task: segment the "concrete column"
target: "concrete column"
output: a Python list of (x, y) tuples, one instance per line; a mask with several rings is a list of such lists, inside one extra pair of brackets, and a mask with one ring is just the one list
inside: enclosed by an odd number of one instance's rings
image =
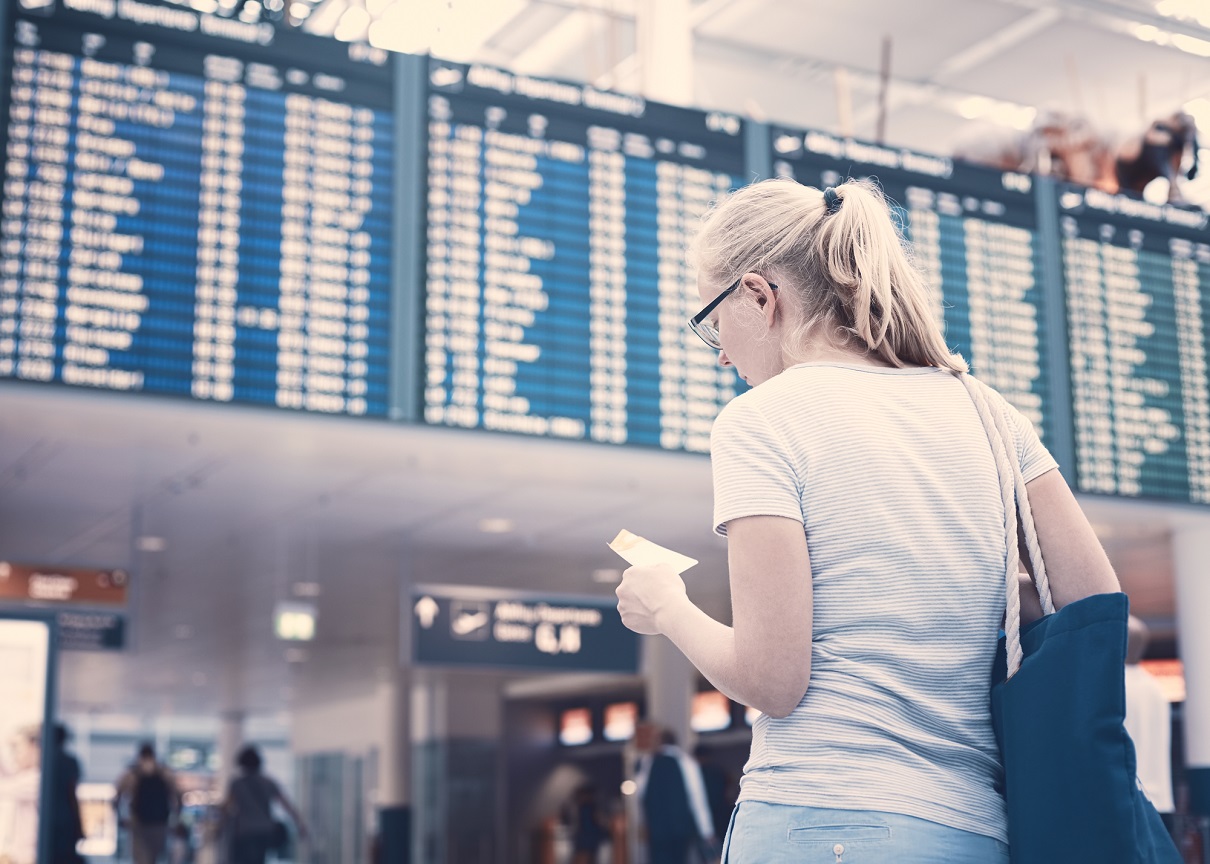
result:
[(413, 860), (425, 864), (458, 861), (492, 864), (505, 860), (504, 798), (502, 761), (503, 695), (498, 675), (425, 670), (417, 672), (411, 692), (413, 839)]
[(649, 0), (635, 4), (637, 37), (643, 95), (649, 99), (681, 105), (694, 103), (693, 70), (693, 37), (690, 14), (691, 0)]
[(393, 669), (377, 685), (377, 699), (381, 718), (382, 738), (379, 750), (378, 791), (378, 804), (383, 807), (406, 806), (411, 802), (410, 772), (409, 767), (411, 746), (410, 724), (411, 683), (407, 669)]
[(645, 636), (643, 648), (643, 673), (646, 683), (647, 718), (675, 733), (679, 745), (687, 751), (693, 749), (695, 736), (691, 728), (692, 699), (695, 692), (698, 674), (695, 668), (669, 640), (662, 636)]
[(1176, 588), (1176, 607), (1180, 657), (1183, 663), (1187, 692), (1184, 708), (1185, 751), (1190, 789), (1190, 807), (1197, 813), (1210, 815), (1210, 630), (1205, 623), (1206, 615), (1210, 608), (1210, 528), (1180, 530), (1173, 538), (1173, 552)]
[(236, 777), (238, 772), (235, 762), (237, 754), (243, 743), (245, 714), (239, 710), (230, 710), (222, 712), (217, 740), (219, 765), (216, 775), (217, 792), (221, 795), (225, 795), (230, 781)]

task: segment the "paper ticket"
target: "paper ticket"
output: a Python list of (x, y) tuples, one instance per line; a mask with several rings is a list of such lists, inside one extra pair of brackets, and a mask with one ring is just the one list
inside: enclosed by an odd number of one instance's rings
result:
[(607, 545), (631, 565), (668, 564), (679, 574), (698, 564), (697, 560), (661, 546), (624, 529)]

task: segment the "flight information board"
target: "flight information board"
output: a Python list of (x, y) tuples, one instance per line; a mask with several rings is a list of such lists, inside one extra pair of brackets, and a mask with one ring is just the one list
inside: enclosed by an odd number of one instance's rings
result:
[(0, 376), (116, 390), (182, 395), (204, 400), (249, 402), (332, 413), (386, 415), (391, 325), (392, 75), (388, 53), (189, 10), (129, 0), (20, 0), (9, 9), (4, 111), (5, 159), (0, 247)]
[(1070, 357), (1078, 484), (1081, 491), (1205, 503), (1210, 502), (1210, 395), (1207, 388), (1207, 324), (1210, 320), (1210, 219), (1205, 212), (1146, 202), (1089, 189), (1065, 186), (1058, 195)]
[(429, 184), (424, 417), (430, 423), (696, 451), (708, 451), (710, 429), (717, 412), (742, 386), (733, 370), (718, 368), (716, 356), (684, 324), (701, 305), (685, 256), (686, 242), (711, 201), (744, 182), (743, 126), (737, 117), (682, 109), (582, 86), (537, 79), (489, 68), (432, 61), (429, 76)]
[(1054, 440), (1044, 363), (1049, 335), (1044, 318), (1037, 206), (1030, 176), (991, 170), (940, 157), (839, 138), (825, 133), (774, 127), (770, 132), (775, 174), (821, 188), (838, 185), (848, 178), (874, 178), (882, 187), (913, 246), (915, 259), (934, 291), (934, 309), (949, 345), (969, 362), (973, 374), (1000, 392), (1031, 421), (1044, 440)]

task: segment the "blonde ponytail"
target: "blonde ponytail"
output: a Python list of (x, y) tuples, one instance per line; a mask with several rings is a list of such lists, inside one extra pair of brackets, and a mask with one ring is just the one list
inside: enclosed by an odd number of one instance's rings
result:
[(967, 372), (967, 362), (949, 350), (932, 311), (924, 277), (912, 264), (910, 253), (896, 227), (881, 190), (871, 182), (851, 180), (829, 192), (830, 208), (820, 191), (787, 179), (761, 181), (739, 190), (718, 204), (707, 216), (692, 249), (699, 271), (712, 282), (724, 286), (746, 271), (758, 272), (784, 284), (783, 293), (796, 318), (782, 346), (791, 361), (822, 333), (845, 346), (855, 341), (892, 366), (933, 366), (957, 372)]

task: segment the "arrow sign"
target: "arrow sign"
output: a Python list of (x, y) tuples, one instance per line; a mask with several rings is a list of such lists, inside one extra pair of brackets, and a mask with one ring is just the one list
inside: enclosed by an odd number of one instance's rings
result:
[(427, 629), (431, 628), (439, 611), (439, 604), (431, 597), (426, 595), (416, 602), (414, 610), (423, 628)]

